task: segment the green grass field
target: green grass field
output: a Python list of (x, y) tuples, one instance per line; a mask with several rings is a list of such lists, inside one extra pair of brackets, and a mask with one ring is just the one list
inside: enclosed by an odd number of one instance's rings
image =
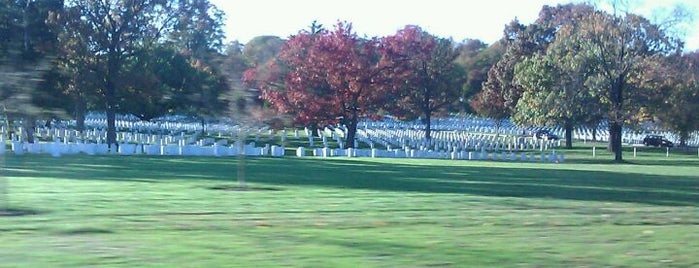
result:
[(626, 151), (627, 164), (610, 164), (610, 154), (600, 151), (597, 158), (589, 157), (589, 146), (567, 152), (565, 164), (430, 160), (352, 158), (246, 158), (245, 168), (248, 190), (237, 189), (237, 158), (114, 156), (4, 156), (0, 180), (0, 203), (12, 212), (29, 212), (29, 215), (0, 216), (0, 267), (142, 267), (431, 267), (698, 267), (699, 263), (699, 160), (695, 151), (665, 157), (664, 151), (643, 148), (636, 159)]

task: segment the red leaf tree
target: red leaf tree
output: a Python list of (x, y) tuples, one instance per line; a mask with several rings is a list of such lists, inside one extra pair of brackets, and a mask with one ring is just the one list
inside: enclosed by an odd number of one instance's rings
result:
[(346, 148), (354, 147), (354, 139), (359, 119), (363, 117), (374, 117), (377, 110), (386, 103), (387, 94), (385, 94), (389, 79), (385, 78), (390, 68), (381, 59), (378, 39), (361, 38), (353, 32), (351, 24), (338, 23), (333, 31), (315, 27), (308, 31), (304, 30), (289, 39), (282, 48), (275, 61), (270, 63), (266, 67), (248, 70), (244, 75), (244, 81), (253, 82), (262, 90), (261, 98), (267, 101), (280, 112), (292, 114), (296, 122), (313, 127), (341, 123), (348, 128)]
[(425, 138), (429, 140), (431, 136), (431, 118), (436, 115), (445, 114), (453, 110), (459, 103), (459, 96), (465, 80), (465, 71), (454, 62), (459, 54), (455, 44), (449, 39), (439, 38), (432, 35), (418, 27), (409, 25), (392, 36), (385, 37), (382, 45), (385, 63), (394, 67), (393, 83), (396, 97), (390, 106), (392, 114), (404, 119), (410, 119), (421, 117), (425, 125)]

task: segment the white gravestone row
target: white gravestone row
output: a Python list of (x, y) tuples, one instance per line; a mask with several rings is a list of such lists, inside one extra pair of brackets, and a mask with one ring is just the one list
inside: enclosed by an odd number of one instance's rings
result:
[[(370, 149), (335, 151), (328, 149), (328, 139), (334, 139), (341, 148), (346, 131), (343, 126), (318, 129), (315, 134), (307, 128), (302, 131), (308, 139), (309, 148), (314, 148), (316, 144), (315, 135), (320, 138), (322, 148), (317, 150), (313, 149), (314, 155), (325, 156), (383, 156), (466, 159), (531, 159), (537, 157), (524, 155), (512, 156), (513, 152), (528, 150), (538, 150), (544, 153), (559, 146), (560, 142), (535, 140), (528, 135), (522, 137), (523, 129), (506, 125), (496, 129), (492, 120), (471, 117), (434, 120), (433, 135), (432, 140), (425, 140), (423, 126), (418, 122), (383, 121), (379, 122), (362, 122), (358, 130), (355, 145), (360, 143), (367, 144)], [(284, 152), (284, 147), (257, 147), (241, 151), (234, 146), (228, 146), (226, 139), (200, 138), (198, 136), (215, 136), (221, 137), (221, 133), (234, 133), (241, 128), (237, 126), (210, 126), (205, 133), (201, 133), (202, 125), (190, 123), (173, 123), (169, 122), (154, 124), (126, 121), (119, 121), (118, 127), (129, 130), (118, 133), (117, 138), (121, 145), (117, 153), (128, 155), (135, 154), (170, 155), (207, 155), (222, 156), (239, 154), (282, 156)], [(50, 153), (54, 155), (77, 153), (97, 154), (110, 153), (104, 144), (106, 131), (96, 128), (80, 133), (76, 131), (58, 128), (37, 128), (36, 135), (43, 138), (44, 142), (33, 144), (24, 143), (20, 140), (12, 140), (12, 150), (19, 154), (24, 153)], [(279, 135), (267, 128), (262, 128), (251, 132), (254, 140), (259, 141), (261, 137)], [(591, 129), (581, 128), (575, 130), (574, 137), (591, 140)], [(643, 136), (638, 133), (626, 133), (624, 139), (628, 142), (637, 142)], [(173, 135), (175, 129), (188, 130), (196, 134), (184, 136), (184, 131)], [(604, 138), (605, 132), (597, 131), (598, 141)], [(299, 130), (293, 130), (294, 139), (300, 139)], [(287, 140), (286, 129), (282, 133), (282, 144)], [(496, 131), (511, 135), (492, 135)], [(104, 119), (91, 119), (101, 124)], [(561, 133), (562, 129), (553, 129), (556, 133)], [(545, 159), (540, 155), (537, 159)]]
[[(474, 133), (517, 135), (521, 134), (523, 129), (516, 126), (507, 120), (503, 120), (498, 128), (494, 120), (470, 115), (465, 116), (444, 118), (433, 118), (432, 123), (432, 129), (437, 131), (442, 130), (454, 130)], [(163, 121), (147, 122), (141, 121), (132, 116), (118, 116), (116, 128), (125, 130), (133, 130), (140, 133), (169, 133), (192, 132), (202, 129), (201, 123), (161, 122)], [(418, 120), (406, 122), (387, 119), (380, 121), (364, 121), (359, 124), (359, 129), (423, 129), (424, 125)], [(86, 121), (86, 126), (101, 129), (106, 128), (106, 117), (102, 114), (91, 114)], [(592, 129), (587, 127), (578, 127), (571, 138), (586, 142), (592, 140)], [(230, 133), (235, 127), (225, 123), (218, 124), (207, 124), (203, 127), (207, 132)], [(625, 128), (623, 142), (630, 144), (639, 144), (646, 133), (637, 133)], [(604, 142), (608, 141), (607, 125), (601, 123), (596, 131), (597, 141)], [(325, 128), (326, 136), (344, 138), (343, 127)], [(695, 132), (687, 142), (691, 146), (699, 146), (699, 132)], [(677, 136), (669, 132), (653, 132), (667, 137), (674, 141), (680, 141)], [(563, 132), (562, 128), (552, 128), (553, 132), (562, 136)], [(328, 135), (328, 131), (343, 133), (340, 135)], [(309, 130), (305, 129), (306, 135), (310, 136)], [(294, 137), (299, 138), (296, 130)]]
[[(637, 145), (642, 144), (643, 139), (647, 134), (661, 135), (676, 143), (679, 143), (679, 137), (674, 133), (667, 131), (638, 131), (630, 129), (624, 129), (622, 137), (622, 143), (632, 145)], [(572, 134), (572, 139), (587, 142), (595, 140), (599, 142), (609, 142), (609, 133), (607, 129), (603, 127), (597, 128), (595, 135), (593, 135), (593, 129), (586, 127), (579, 127), (574, 130)], [(686, 141), (688, 146), (696, 147), (699, 146), (699, 130), (691, 134), (690, 138)]]
[[(104, 143), (106, 135), (103, 131), (87, 131), (82, 135), (77, 135), (75, 131), (61, 130), (51, 130), (53, 141), (38, 141), (32, 144), (21, 140), (16, 134), (11, 141), (11, 150), (15, 155), (32, 154), (49, 154), (55, 156), (83, 153), (88, 155), (107, 154), (136, 155), (140, 154), (155, 155), (180, 155), (203, 156), (234, 156), (242, 154), (253, 156), (261, 156), (266, 155), (279, 156), (283, 155), (283, 149), (271, 148), (268, 144), (264, 147), (256, 147), (254, 143), (248, 144), (242, 147), (237, 145), (228, 146), (228, 140), (222, 139), (218, 141), (212, 138), (199, 139), (187, 137), (183, 134), (177, 136), (163, 135), (156, 135), (120, 132), (117, 136), (119, 143), (118, 150), (112, 150)], [(41, 133), (50, 133), (43, 129)]]
[[(326, 158), (329, 157), (360, 157), (383, 158), (407, 158), (430, 159), (474, 160), (518, 161), (523, 162), (550, 162), (561, 163), (565, 161), (564, 154), (553, 151), (536, 153), (534, 152), (520, 152), (520, 153), (504, 151), (494, 151), (490, 152), (485, 150), (477, 151), (441, 152), (417, 150), (415, 149), (395, 149), (391, 150), (369, 149), (356, 149), (350, 148), (346, 149), (316, 148), (312, 150), (313, 156)], [(299, 147), (296, 153), (297, 157), (305, 157), (305, 148)]]
[(560, 145), (558, 141), (553, 141), (537, 140), (530, 137), (514, 136), (498, 136), (490, 134), (477, 134), (460, 131), (437, 131), (433, 132), (432, 139), (428, 140), (424, 139), (424, 131), (420, 130), (403, 130), (367, 129), (358, 131), (358, 140), (368, 145), (372, 149), (374, 144), (378, 144), (388, 149), (393, 148), (413, 148), (423, 150), (445, 151), (449, 152), (469, 149), (473, 150), (481, 147), (485, 147), (489, 150), (504, 150), (513, 151), (537, 149), (545, 149), (554, 148)]
[[(144, 140), (157, 141), (157, 144), (135, 143), (121, 143), (116, 153), (123, 155), (175, 155), (198, 156), (235, 156), (242, 153), (249, 156), (265, 156), (280, 157), (284, 155), (284, 148), (276, 145), (272, 146), (256, 147), (254, 143), (246, 144), (241, 152), (239, 144), (228, 146), (226, 140), (216, 141), (210, 138), (199, 140), (193, 144), (183, 137), (159, 137), (134, 135), (133, 140)], [(506, 152), (503, 146), (496, 143), (491, 143), (487, 146), (478, 147), (479, 143), (471, 142), (473, 150), (480, 147), (481, 151), (437, 151), (409, 148), (380, 150), (376, 149), (338, 149), (322, 148), (312, 149), (314, 156), (327, 157), (341, 156), (346, 157), (384, 157), (407, 158), (458, 159), (480, 159), (533, 161), (536, 157), (523, 155), (517, 158), (514, 152)], [(29, 143), (17, 141), (12, 141), (12, 151), (19, 155), (26, 153), (45, 153), (56, 156), (81, 153), (92, 155), (110, 153), (106, 144), (98, 143), (64, 142), (57, 138), (52, 142)], [(562, 155), (549, 155), (545, 158), (543, 152), (538, 159), (547, 159), (551, 161), (563, 161)], [(298, 157), (305, 157), (305, 148), (300, 148), (295, 152)], [(125, 133), (122, 138), (129, 139), (129, 133)], [(176, 140), (176, 144), (164, 142)], [(494, 151), (487, 151), (486, 148)]]

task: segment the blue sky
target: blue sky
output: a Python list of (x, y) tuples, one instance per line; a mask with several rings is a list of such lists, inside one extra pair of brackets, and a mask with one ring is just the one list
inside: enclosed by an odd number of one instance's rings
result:
[[(275, 35), (284, 38), (308, 27), (315, 20), (328, 27), (339, 21), (348, 21), (352, 23), (355, 31), (361, 35), (374, 36), (384, 36), (393, 34), (407, 24), (418, 25), (430, 33), (442, 37), (450, 37), (457, 41), (472, 38), (483, 40), (487, 43), (493, 43), (501, 37), (504, 26), (515, 17), (525, 24), (533, 22), (542, 6), (570, 2), (561, 0), (488, 0), (484, 1), (462, 0), (333, 0), (210, 0), (227, 14), (226, 30), (228, 41), (237, 40), (244, 43), (256, 36), (265, 35)], [(699, 8), (699, 1), (683, 0), (665, 0), (661, 1), (643, 0), (634, 8), (634, 12), (650, 18), (656, 13), (679, 1), (696, 13)], [(691, 24), (685, 26), (686, 51), (699, 49), (699, 16)]]

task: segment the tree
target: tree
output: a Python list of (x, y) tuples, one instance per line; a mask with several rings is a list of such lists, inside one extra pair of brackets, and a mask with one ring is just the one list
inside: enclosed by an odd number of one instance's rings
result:
[(173, 30), (168, 33), (168, 42), (172, 43), (174, 47), (179, 49), (187, 56), (203, 61), (207, 65), (212, 66), (213, 57), (224, 48), (223, 41), (225, 35), (222, 28), (225, 14), (208, 0), (179, 0), (176, 20), (173, 26)]
[(676, 40), (666, 35), (659, 27), (640, 16), (628, 13), (618, 16), (598, 11), (593, 13), (583, 21), (579, 32), (581, 40), (586, 40), (583, 44), (583, 51), (591, 54), (598, 72), (591, 78), (590, 83), (595, 83), (600, 91), (596, 92), (609, 112), (608, 116), (610, 137), (609, 148), (615, 155), (615, 162), (623, 161), (621, 140), (623, 124), (634, 118), (646, 99), (640, 82), (648, 77), (648, 71), (652, 65), (657, 64), (659, 59), (681, 49), (681, 44)]
[(699, 130), (699, 117), (696, 115), (699, 110), (699, 50), (681, 55), (674, 55), (665, 59), (664, 64), (656, 65), (651, 76), (650, 82), (654, 84), (652, 88), (657, 89), (650, 94), (653, 105), (650, 105), (649, 113), (653, 115), (653, 119), (659, 122), (663, 126), (677, 133), (680, 139), (680, 147), (686, 146), (686, 142), (693, 131)]
[(253, 38), (245, 44), (242, 53), (243, 56), (249, 65), (254, 66), (258, 66), (266, 64), (271, 60), (274, 59), (281, 50), (285, 42), (282, 38), (275, 36), (258, 36)]
[(463, 86), (460, 98), (460, 102), (467, 104), (460, 108), (464, 109), (468, 112), (473, 112), (467, 102), (473, 98), (482, 91), (483, 83), (488, 79), (488, 72), (495, 63), (498, 62), (504, 52), (504, 48), (502, 42), (497, 42), (489, 46), (481, 41), (474, 39), (469, 39), (457, 46), (459, 54), (455, 61), (466, 73), (466, 80)]
[(222, 96), (228, 89), (226, 82), (224, 77), (220, 75), (218, 70), (208, 66), (200, 65), (196, 64), (190, 66), (186, 78), (181, 81), (183, 87), (179, 88), (184, 92), (179, 92), (174, 96), (175, 112), (193, 116), (200, 119), (203, 127), (206, 119), (213, 118), (224, 113), (227, 106), (227, 101)]
[[(264, 102), (261, 98), (259, 89), (248, 87), (243, 80), (244, 72), (249, 69), (256, 67), (250, 65), (243, 55), (243, 45), (236, 41), (228, 44), (222, 57), (220, 62), (219, 69), (228, 86), (228, 91), (222, 96), (228, 104), (227, 110), (237, 122), (240, 117), (245, 117), (253, 112), (250, 111), (256, 108), (265, 109), (269, 112), (274, 109), (264, 106)], [(260, 69), (267, 65), (255, 66)], [(244, 121), (249, 121), (247, 117)]]
[(224, 33), (222, 28), (224, 13), (208, 0), (180, 0), (178, 4), (178, 15), (173, 29), (168, 36), (168, 41), (187, 58), (191, 66), (187, 80), (183, 79), (182, 84), (187, 87), (182, 93), (187, 95), (183, 102), (177, 103), (175, 111), (200, 118), (203, 126), (206, 119), (222, 114), (227, 105), (225, 99), (219, 97), (228, 90), (225, 77), (221, 76), (220, 63), (221, 57), (220, 53), (223, 48)]
[(495, 122), (498, 132), (503, 120), (509, 116), (509, 111), (506, 105), (505, 94), (497, 88), (491, 87), (486, 87), (470, 100), (469, 99), (469, 104), (471, 107), (477, 114), (493, 119)]
[(178, 52), (172, 47), (160, 45), (155, 45), (150, 47), (140, 49), (134, 52), (133, 56), (126, 60), (123, 69), (123, 75), (129, 77), (129, 82), (123, 84), (123, 90), (118, 94), (119, 112), (132, 114), (142, 120), (148, 120), (168, 114), (180, 114), (203, 118), (216, 115), (225, 110), (225, 103), (217, 98), (226, 88), (223, 78), (214, 73), (211, 68), (193, 64), (190, 57)]
[(544, 6), (540, 12), (537, 20), (532, 24), (525, 26), (515, 20), (506, 25), (503, 38), (499, 41), (505, 45), (505, 52), (498, 62), (488, 71), (488, 79), (483, 85), (483, 89), (489, 91), (488, 95), (501, 94), (504, 101), (499, 109), (510, 115), (514, 114), (517, 104), (523, 93), (524, 89), (514, 81), (515, 66), (526, 58), (544, 53), (549, 45), (555, 40), (557, 31), (564, 25), (593, 10), (591, 6), (583, 4), (567, 4), (555, 6)]
[(351, 24), (338, 23), (332, 32), (324, 29), (313, 32), (303, 30), (288, 40), (277, 57), (277, 61), (268, 65), (264, 76), (260, 77), (259, 69), (246, 70), (245, 81), (256, 83), (262, 90), (262, 97), (280, 112), (292, 114), (298, 123), (313, 126), (338, 123), (344, 124), (348, 128), (346, 147), (354, 147), (354, 139), (359, 118), (374, 116), (377, 109), (387, 103), (382, 89), (388, 84), (388, 79), (383, 79), (387, 69), (380, 60), (379, 44), (378, 40), (361, 38), (354, 33)]
[[(100, 1), (72, 0), (68, 2), (67, 25), (71, 26), (66, 36), (67, 41), (82, 44), (81, 49), (88, 48), (83, 53), (78, 48), (74, 54), (84, 56), (79, 62), (89, 62), (99, 82), (95, 91), (87, 93), (100, 97), (101, 103), (97, 106), (106, 110), (107, 118), (107, 142), (109, 147), (116, 146), (116, 136), (115, 119), (116, 112), (130, 112), (126, 108), (135, 107), (128, 102), (140, 101), (145, 99), (124, 99), (129, 96), (143, 96), (149, 92), (153, 93), (162, 91), (154, 88), (143, 88), (142, 86), (156, 86), (153, 82), (143, 80), (159, 78), (154, 75), (149, 76), (145, 73), (139, 76), (139, 86), (129, 79), (123, 79), (124, 75), (134, 72), (125, 68), (138, 67), (137, 57), (144, 57), (150, 53), (143, 50), (156, 49), (155, 55), (160, 46), (169, 46), (186, 56), (189, 64), (196, 70), (197, 75), (187, 74), (182, 79), (173, 100), (187, 100), (193, 103), (175, 102), (179, 111), (190, 112), (198, 116), (218, 111), (221, 107), (217, 101), (218, 95), (223, 87), (217, 86), (222, 81), (212, 77), (218, 76), (212, 61), (221, 47), (223, 14), (206, 0), (186, 0), (178, 1), (156, 0), (137, 0), (133, 1), (117, 0)], [(151, 112), (133, 111), (146, 117), (156, 115)], [(71, 70), (80, 70), (79, 66)], [(189, 86), (183, 90), (182, 85)]]
[(474, 111), (480, 115), (491, 118), (494, 120), (498, 129), (504, 119), (508, 117), (514, 107), (512, 98), (507, 96), (513, 96), (507, 92), (516, 92), (516, 87), (512, 82), (514, 75), (514, 65), (525, 56), (517, 51), (519, 36), (526, 30), (525, 26), (521, 24), (515, 19), (506, 26), (503, 34), (503, 38), (499, 41), (505, 49), (505, 52), (500, 59), (487, 71), (487, 80), (482, 83), (482, 90), (469, 100), (469, 105)]
[(82, 0), (70, 0), (68, 3), (70, 24), (74, 25), (73, 33), (68, 36), (83, 38), (87, 46), (89, 55), (99, 68), (96, 72), (102, 82), (98, 89), (107, 115), (107, 143), (109, 147), (117, 146), (115, 121), (119, 103), (118, 98), (119, 92), (123, 90), (126, 79), (122, 79), (123, 67), (129, 58), (142, 46), (154, 43), (167, 36), (167, 32), (172, 31), (176, 21), (175, 2), (156, 0), (137, 0), (133, 1), (117, 0), (98, 1)]
[(492, 66), (488, 72), (488, 78), (483, 84), (482, 89), (470, 102), (472, 109), (481, 115), (492, 118), (497, 122), (499, 122), (510, 115), (519, 97), (514, 94), (507, 92), (519, 92), (518, 87), (512, 83), (514, 76), (514, 65), (525, 57), (532, 53), (522, 53), (516, 48), (520, 46), (519, 35), (527, 28), (515, 20), (506, 26), (503, 37), (500, 41), (506, 49), (501, 59)]
[(425, 139), (431, 139), (431, 118), (437, 114), (445, 114), (458, 105), (459, 97), (465, 76), (462, 70), (454, 61), (459, 54), (451, 40), (433, 36), (416, 26), (407, 26), (393, 35), (383, 39), (384, 60), (386, 64), (392, 65), (396, 80), (392, 83), (397, 87), (396, 101), (392, 103), (392, 114), (401, 118), (414, 118), (421, 116), (425, 126)]
[[(0, 69), (3, 78), (0, 85), (0, 101), (3, 107), (3, 112), (9, 124), (12, 117), (21, 117), (27, 142), (34, 143), (33, 133), (37, 116), (53, 112), (50, 105), (37, 98), (45, 96), (50, 92), (46, 86), (39, 87), (47, 77), (45, 77), (53, 67), (50, 60), (56, 46), (56, 31), (47, 23), (51, 17), (62, 12), (62, 1), (55, 0), (39, 1), (1, 1), (0, 17)], [(55, 100), (47, 103), (58, 103)]]
[(146, 121), (174, 112), (179, 107), (183, 105), (181, 99), (185, 99), (189, 92), (191, 77), (195, 71), (189, 63), (188, 58), (169, 47), (155, 45), (148, 48), (142, 48), (135, 51), (132, 56), (126, 59), (122, 67), (123, 76), (129, 77), (129, 82), (124, 84), (118, 95), (118, 112), (132, 114), (142, 120)]
[(7, 53), (18, 53), (22, 60), (29, 61), (40, 59), (49, 55), (53, 52), (56, 41), (56, 34), (53, 28), (49, 24), (50, 17), (55, 16), (63, 10), (63, 0), (45, 0), (41, 1), (31, 0), (0, 0), (0, 49), (3, 53), (0, 57), (13, 54), (4, 54)]
[(515, 67), (515, 83), (523, 87), (523, 94), (516, 106), (513, 121), (519, 124), (530, 125), (557, 125), (565, 127), (566, 148), (572, 148), (572, 135), (573, 127), (583, 124), (595, 116), (593, 107), (600, 105), (587, 81), (590, 75), (596, 71), (590, 54), (582, 49), (582, 43), (575, 34), (577, 30), (578, 20), (573, 19), (560, 27), (557, 32), (555, 41), (547, 47), (545, 54), (532, 56), (519, 63)]
[[(241, 52), (242, 63), (249, 68), (255, 68), (258, 76), (263, 77), (268, 75), (271, 70), (268, 68), (276, 58), (286, 41), (276, 36), (258, 36), (253, 38), (244, 45)], [(233, 93), (233, 97), (238, 104), (236, 104), (237, 110), (246, 110), (243, 106), (249, 104), (264, 108), (264, 102), (261, 95), (262, 92), (257, 88), (241, 87)]]
[(513, 121), (520, 125), (539, 125), (564, 126), (566, 141), (565, 145), (567, 149), (572, 149), (572, 133), (574, 127), (584, 124), (593, 110), (592, 107), (599, 104), (589, 89), (584, 84), (584, 75), (575, 63), (571, 61), (565, 62), (555, 56), (548, 55), (529, 58), (517, 65), (516, 74), (516, 80), (525, 89), (517, 105)]

